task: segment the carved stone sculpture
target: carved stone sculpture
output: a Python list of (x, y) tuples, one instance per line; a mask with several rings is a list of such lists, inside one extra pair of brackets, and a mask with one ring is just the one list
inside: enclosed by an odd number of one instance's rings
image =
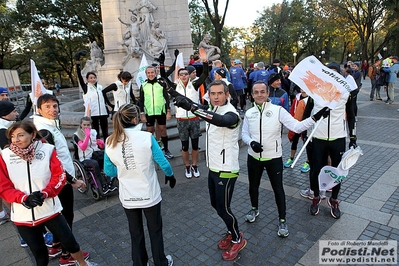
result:
[(160, 22), (154, 19), (153, 12), (158, 8), (148, 0), (140, 0), (133, 9), (128, 9), (132, 13), (131, 22), (125, 22), (120, 18), (118, 18), (121, 23), (127, 26), (126, 30), (123, 34), (123, 40), (117, 43), (123, 46), (127, 54), (123, 59), (122, 64), (126, 65), (131, 58), (140, 58), (143, 53), (152, 58), (158, 57), (159, 53), (167, 51), (167, 39), (162, 30), (159, 28)]
[(202, 41), (199, 44), (197, 49), (204, 48), (207, 54), (208, 60), (212, 60), (210, 61), (216, 60), (220, 58), (220, 52), (221, 52), (219, 47), (208, 44), (211, 38), (211, 37), (209, 34), (205, 34)]
[(97, 74), (99, 70), (104, 63), (104, 57), (103, 53), (101, 49), (96, 42), (97, 41), (93, 41), (89, 46), (90, 50), (90, 59), (86, 61), (85, 67), (84, 67), (81, 72), (83, 77), (84, 76), (89, 72), (93, 72)]

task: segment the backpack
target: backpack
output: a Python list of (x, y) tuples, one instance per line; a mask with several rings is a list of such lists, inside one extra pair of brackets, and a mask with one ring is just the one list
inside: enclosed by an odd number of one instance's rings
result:
[(376, 75), (376, 85), (378, 86), (382, 86), (386, 85), (388, 80), (389, 74), (381, 70), (379, 75)]
[(368, 68), (368, 74), (367, 75), (370, 79), (375, 78), (377, 78), (373, 75), (374, 69), (373, 65), (369, 65), (371, 66)]

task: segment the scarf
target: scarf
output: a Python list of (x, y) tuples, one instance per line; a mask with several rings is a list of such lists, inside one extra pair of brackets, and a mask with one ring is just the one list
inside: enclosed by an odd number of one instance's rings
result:
[(10, 146), (10, 150), (13, 151), (13, 152), (24, 160), (28, 162), (32, 161), (34, 158), (35, 154), (34, 143), (32, 143), (26, 148), (20, 148), (14, 144), (11, 143)]

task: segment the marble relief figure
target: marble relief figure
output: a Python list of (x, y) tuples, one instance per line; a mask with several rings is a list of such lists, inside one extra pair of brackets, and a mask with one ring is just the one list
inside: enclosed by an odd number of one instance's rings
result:
[(153, 13), (158, 8), (148, 0), (140, 0), (133, 9), (129, 9), (132, 15), (131, 16), (130, 22), (126, 22), (119, 18), (118, 19), (122, 24), (126, 25), (126, 29), (122, 36), (122, 41), (118, 43), (123, 46), (126, 52), (126, 55), (123, 59), (122, 65), (124, 65), (132, 58), (140, 58), (143, 53), (151, 57), (158, 57), (159, 53), (163, 52), (167, 52), (167, 39), (160, 27), (159, 21), (155, 20)]

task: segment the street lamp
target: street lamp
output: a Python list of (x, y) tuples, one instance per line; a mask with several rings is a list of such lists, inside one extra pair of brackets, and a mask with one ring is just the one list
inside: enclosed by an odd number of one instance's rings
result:
[(324, 65), (324, 56), (325, 52), (323, 49), (321, 52), (321, 60)]
[(297, 53), (294, 52), (293, 54), (294, 60), (294, 67), (296, 64), (296, 59)]
[(387, 57), (386, 50), (387, 52), (387, 47), (383, 47), (383, 52), (384, 50), (383, 55), (385, 57)]

